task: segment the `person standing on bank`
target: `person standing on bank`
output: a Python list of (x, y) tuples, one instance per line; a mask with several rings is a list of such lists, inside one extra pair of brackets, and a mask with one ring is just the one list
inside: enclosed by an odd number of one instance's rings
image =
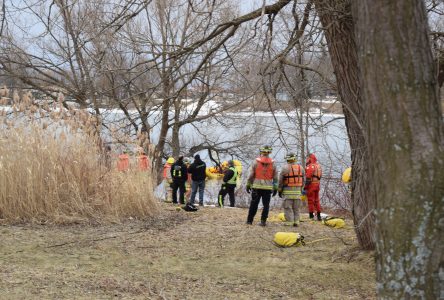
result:
[(234, 161), (230, 160), (224, 172), (223, 182), (220, 190), (218, 196), (218, 203), (220, 207), (224, 207), (224, 199), (226, 194), (228, 194), (229, 195), (230, 207), (234, 207), (235, 205), (235, 190), (237, 182), (238, 177), (239, 175), (237, 170), (234, 165)]
[(179, 156), (178, 160), (172, 165), (171, 170), (171, 176), (173, 181), (172, 186), (172, 190), (173, 196), (172, 194), (173, 202), (174, 204), (178, 204), (177, 197), (177, 192), (179, 189), (179, 198), (180, 204), (185, 204), (184, 200), (185, 188), (185, 183), (188, 177), (188, 174), (186, 165), (185, 165), (183, 160), (183, 156)]
[(192, 184), (191, 182), (191, 191), (190, 204), (194, 204), (197, 192), (199, 189), (199, 206), (203, 206), (204, 204), (203, 200), (204, 196), (205, 183), (206, 175), (206, 163), (201, 160), (200, 155), (196, 154), (194, 158), (194, 161), (187, 170), (191, 173)]
[(260, 226), (266, 226), (266, 222), (268, 217), (270, 200), (271, 200), (271, 195), (275, 196), (277, 194), (278, 174), (273, 160), (268, 156), (272, 151), (272, 146), (264, 146), (260, 148), (260, 156), (253, 162), (247, 182), (247, 193), (251, 193), (252, 197), (250, 205), (246, 224), (252, 225), (260, 201), (262, 198), (263, 208)]
[(312, 221), (314, 218), (314, 213), (316, 210), (317, 216), (317, 220), (321, 222), (321, 210), (319, 194), (320, 190), (320, 183), (322, 176), (322, 171), (321, 167), (317, 161), (315, 154), (311, 153), (308, 157), (306, 164), (305, 173), (306, 177), (304, 189), (304, 193), (307, 195), (307, 199), (309, 212), (309, 217)]
[(296, 155), (293, 153), (291, 153), (286, 155), (287, 164), (282, 167), (279, 177), (279, 197), (284, 199), (283, 205), (285, 217), (285, 221), (284, 225), (295, 226), (296, 228), (299, 224), (300, 217), (299, 214), (299, 210), (301, 203), (301, 199), (302, 191), (304, 184), (304, 168), (300, 165), (296, 163)]

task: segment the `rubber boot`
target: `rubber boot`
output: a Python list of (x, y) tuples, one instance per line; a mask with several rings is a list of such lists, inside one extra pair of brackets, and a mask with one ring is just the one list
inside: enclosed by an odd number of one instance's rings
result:
[(319, 221), (323, 220), (321, 218), (321, 213), (319, 212), (317, 212), (317, 220)]
[(266, 226), (266, 221), (265, 220), (261, 220), (260, 225), (260, 226), (264, 226), (262, 227)]
[(314, 213), (313, 212), (309, 212), (309, 217), (312, 221), (314, 218)]

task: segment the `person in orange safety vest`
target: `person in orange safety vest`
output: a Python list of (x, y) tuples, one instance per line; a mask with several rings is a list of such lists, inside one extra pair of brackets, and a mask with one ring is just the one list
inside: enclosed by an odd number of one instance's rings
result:
[(118, 156), (117, 167), (118, 171), (125, 172), (127, 172), (129, 169), (129, 157), (127, 153), (127, 150), (124, 150), (123, 153)]
[(260, 226), (266, 226), (266, 222), (268, 217), (270, 200), (272, 195), (275, 196), (277, 193), (278, 174), (273, 160), (269, 156), (273, 149), (269, 146), (264, 146), (260, 148), (260, 156), (253, 162), (247, 182), (247, 193), (251, 193), (252, 197), (247, 218), (247, 224), (251, 225), (257, 211), (260, 200), (262, 199), (263, 207)]
[(310, 219), (314, 219), (314, 211), (318, 212), (317, 213), (317, 219), (321, 222), (321, 209), (319, 196), (320, 188), (320, 182), (322, 175), (322, 171), (321, 167), (318, 163), (315, 154), (311, 153), (308, 157), (306, 164), (305, 172), (306, 178), (305, 183), (304, 190), (303, 194), (307, 194), (307, 199)]
[(297, 227), (300, 221), (299, 210), (301, 203), (302, 190), (304, 185), (304, 168), (300, 165), (296, 163), (296, 155), (293, 153), (291, 153), (286, 155), (287, 164), (282, 167), (279, 177), (279, 197), (284, 199), (283, 205), (285, 217), (285, 221), (284, 225), (294, 226)]
[(150, 167), (150, 161), (148, 157), (142, 149), (139, 153), (138, 160), (138, 166), (140, 171), (148, 171)]

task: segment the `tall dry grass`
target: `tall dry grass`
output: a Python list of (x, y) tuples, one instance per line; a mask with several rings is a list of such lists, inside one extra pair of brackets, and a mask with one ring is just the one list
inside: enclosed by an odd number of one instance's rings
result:
[(7, 113), (0, 107), (2, 123), (0, 137), (0, 219), (8, 223), (29, 222), (67, 223), (91, 221), (96, 222), (116, 222), (128, 217), (143, 218), (154, 215), (158, 210), (158, 205), (154, 198), (150, 173), (133, 171), (126, 173), (119, 172), (109, 167), (102, 152), (93, 118), (84, 111), (62, 108), (56, 102), (53, 107), (36, 105), (30, 94), (25, 94), (18, 100), (14, 99), (13, 109)]

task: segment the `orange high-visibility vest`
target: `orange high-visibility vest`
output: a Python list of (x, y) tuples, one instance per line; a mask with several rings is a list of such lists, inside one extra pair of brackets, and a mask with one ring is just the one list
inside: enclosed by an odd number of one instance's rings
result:
[(320, 165), (317, 163), (313, 163), (312, 166), (313, 170), (311, 180), (312, 183), (319, 183), (322, 176), (322, 171)]
[(147, 171), (149, 168), (149, 160), (147, 156), (145, 155), (140, 155), (138, 159), (139, 159), (139, 170), (142, 171)]
[(129, 169), (129, 156), (126, 154), (121, 154), (118, 156), (117, 167), (118, 171), (122, 171), (122, 172), (130, 170)]
[(289, 175), (284, 176), (283, 184), (284, 186), (293, 187), (299, 187), (303, 186), (303, 181), (302, 168), (300, 165), (296, 164), (295, 165), (291, 165)]
[(171, 174), (170, 172), (172, 165), (168, 163), (165, 163), (164, 167), (163, 168), (163, 178), (166, 179), (171, 179)]
[(273, 180), (273, 161), (271, 158), (267, 157), (260, 157), (256, 159), (257, 161), (257, 166), (255, 172), (255, 179), (264, 180)]

